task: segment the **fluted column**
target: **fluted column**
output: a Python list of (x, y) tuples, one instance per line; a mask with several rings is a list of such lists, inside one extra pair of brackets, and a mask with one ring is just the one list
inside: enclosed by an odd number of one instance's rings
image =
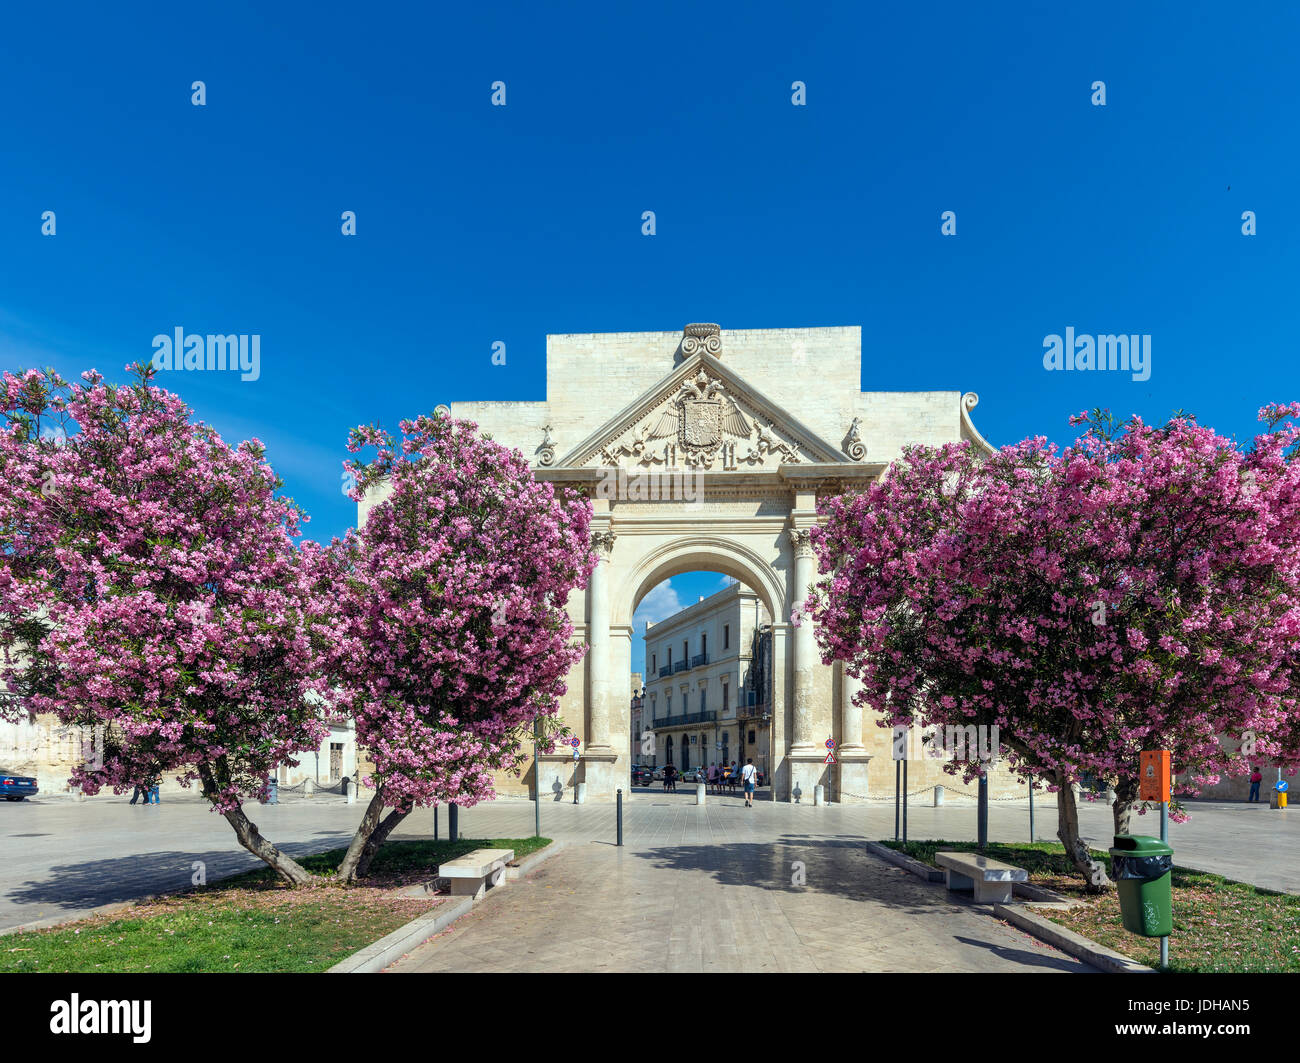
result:
[[(805, 616), (794, 630), (793, 658), (794, 688), (792, 752), (815, 748), (814, 721), (814, 674), (820, 660), (817, 649), (812, 620)], [(794, 528), (789, 532), (794, 551), (794, 602), (801, 605), (815, 579), (815, 559), (808, 528)]]
[(587, 743), (588, 751), (609, 748), (610, 740), (610, 615), (607, 570), (616, 534), (607, 530), (593, 534), (592, 540), (598, 559), (589, 581), (590, 615), (588, 634), (590, 691), (590, 716)]

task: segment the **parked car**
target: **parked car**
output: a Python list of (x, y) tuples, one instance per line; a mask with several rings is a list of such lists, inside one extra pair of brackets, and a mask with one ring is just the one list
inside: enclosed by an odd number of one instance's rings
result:
[(654, 771), (651, 767), (643, 765), (634, 765), (631, 769), (631, 782), (633, 786), (646, 786), (650, 785), (654, 777)]
[(36, 795), (38, 791), (37, 780), (33, 777), (23, 776), (0, 772), (0, 791), (8, 801), (22, 801), (27, 797)]
[(697, 768), (695, 769), (689, 769), (683, 772), (681, 776), (681, 781), (691, 783), (705, 781), (706, 777), (706, 770)]

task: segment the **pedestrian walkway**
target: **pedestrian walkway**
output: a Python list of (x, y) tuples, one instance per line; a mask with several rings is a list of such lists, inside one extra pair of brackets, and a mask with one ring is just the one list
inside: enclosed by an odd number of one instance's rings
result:
[[(758, 801), (753, 809), (743, 809), (743, 796), (709, 796), (704, 806), (695, 806), (693, 793), (668, 794), (651, 787), (624, 799), (624, 845), (710, 844), (724, 838), (776, 838), (786, 835), (846, 839), (894, 838), (895, 820), (893, 804), (816, 806)], [(1280, 811), (1241, 802), (1189, 802), (1190, 822), (1170, 824), (1170, 840), (1178, 863), (1275, 890), (1300, 894), (1300, 807)], [(557, 839), (616, 841), (615, 805), (542, 801), (541, 834)], [(467, 837), (517, 837), (533, 835), (534, 804), (520, 799), (503, 799), (459, 812), (460, 833)], [(937, 808), (912, 804), (908, 816), (908, 836), (918, 839), (973, 840), (978, 836), (975, 805), (948, 805)], [(989, 810), (989, 837), (996, 842), (1030, 841), (1027, 804), (992, 801)], [(1081, 801), (1078, 809), (1082, 838), (1094, 848), (1109, 849), (1113, 836), (1113, 812), (1105, 803)], [(1054, 801), (1038, 802), (1034, 835), (1037, 841), (1056, 842), (1057, 812)], [(405, 820), (394, 836), (425, 836), (431, 833), (432, 813), (423, 810)], [(1135, 817), (1134, 833), (1159, 835), (1158, 813)], [(442, 831), (446, 830), (446, 810), (441, 813)]]
[[(187, 887), (201, 868), (209, 881), (261, 864), (239, 846), (228, 824), (201, 799), (164, 797), (162, 805), (129, 807), (127, 795), (76, 801), (43, 795), (30, 801), (0, 804), (0, 929), (42, 920), (74, 918), (99, 905)], [(695, 806), (693, 791), (667, 795), (657, 788), (635, 790), (625, 801), (624, 830), (626, 849), (745, 844), (850, 842), (893, 837), (894, 818), (891, 804), (819, 807), (761, 801), (747, 810), (740, 795), (710, 796), (705, 806)], [(1300, 807), (1277, 812), (1262, 804), (1197, 802), (1190, 823), (1170, 825), (1176, 862), (1270, 888), (1300, 893)], [(321, 796), (270, 806), (246, 805), (246, 811), (267, 836), (295, 856), (347, 844), (365, 808), (336, 796)], [(562, 840), (612, 844), (617, 836), (614, 805), (544, 801), (541, 807), (542, 834)], [(464, 837), (525, 837), (533, 834), (534, 807), (525, 800), (504, 799), (459, 811), (460, 830)], [(913, 838), (974, 839), (976, 827), (975, 807), (956, 804), (937, 809), (912, 805), (908, 831)], [(998, 842), (1029, 839), (1026, 805), (995, 801), (990, 808), (990, 838)], [(1079, 810), (1084, 838), (1101, 849), (1110, 846), (1111, 812), (1104, 804), (1083, 804)], [(431, 837), (435, 813), (423, 808), (403, 822), (395, 837)], [(1036, 810), (1038, 839), (1055, 841), (1056, 809), (1046, 800)], [(1138, 833), (1159, 833), (1156, 815), (1138, 817)], [(441, 836), (447, 836), (447, 809), (439, 811)]]
[(742, 821), (730, 832), (719, 829), (727, 817), (699, 810), (679, 816), (673, 810), (647, 820), (636, 846), (619, 848), (604, 842), (571, 842), (526, 878), (487, 898), (470, 914), (390, 968), (394, 972), (656, 972), (679, 973), (800, 972), (1087, 972), (1092, 968), (996, 920), (983, 910), (866, 853), (859, 844), (836, 839), (789, 836), (773, 841)]

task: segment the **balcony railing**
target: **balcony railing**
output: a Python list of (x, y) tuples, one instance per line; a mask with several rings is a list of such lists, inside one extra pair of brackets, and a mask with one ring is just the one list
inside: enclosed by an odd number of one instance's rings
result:
[(701, 712), (682, 714), (660, 718), (652, 721), (652, 728), (661, 728), (690, 725), (713, 723), (717, 720), (717, 710), (706, 710)]
[(771, 707), (769, 703), (760, 703), (741, 705), (737, 707), (737, 717), (745, 719), (754, 718), (759, 718), (770, 715), (771, 711)]
[(708, 653), (701, 653), (691, 658), (691, 668), (699, 667), (708, 664)]
[(672, 665), (667, 665), (660, 668), (657, 675), (661, 678), (670, 675), (672, 671)]
[(688, 666), (688, 662), (685, 660), (681, 660), (672, 664), (672, 672), (675, 673), (687, 670)]

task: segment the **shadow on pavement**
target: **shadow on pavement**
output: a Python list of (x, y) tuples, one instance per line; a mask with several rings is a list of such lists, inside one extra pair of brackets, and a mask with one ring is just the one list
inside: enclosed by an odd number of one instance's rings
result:
[(863, 902), (882, 903), (909, 913), (922, 914), (955, 907), (962, 902), (940, 889), (929, 888), (909, 873), (868, 853), (858, 841), (786, 835), (772, 842), (747, 842), (701, 845), (678, 845), (624, 850), (631, 856), (648, 862), (656, 869), (707, 872), (719, 885), (751, 887), (790, 894), (813, 893), (832, 895)]
[[(227, 850), (182, 852), (173, 850), (54, 866), (49, 869), (49, 877), (38, 881), (29, 881), (8, 890), (4, 897), (12, 903), (22, 905), (48, 905), (69, 911), (77, 911), (112, 903), (135, 900), (147, 895), (182, 891), (191, 887), (196, 862), (202, 864), (207, 883), (211, 885), (219, 879), (266, 866), (251, 855)], [(332, 844), (317, 842), (282, 843), (278, 847), (292, 857), (306, 856), (345, 844), (351, 836), (351, 831), (325, 832)], [(56, 911), (22, 913), (11, 925), (60, 914)]]

